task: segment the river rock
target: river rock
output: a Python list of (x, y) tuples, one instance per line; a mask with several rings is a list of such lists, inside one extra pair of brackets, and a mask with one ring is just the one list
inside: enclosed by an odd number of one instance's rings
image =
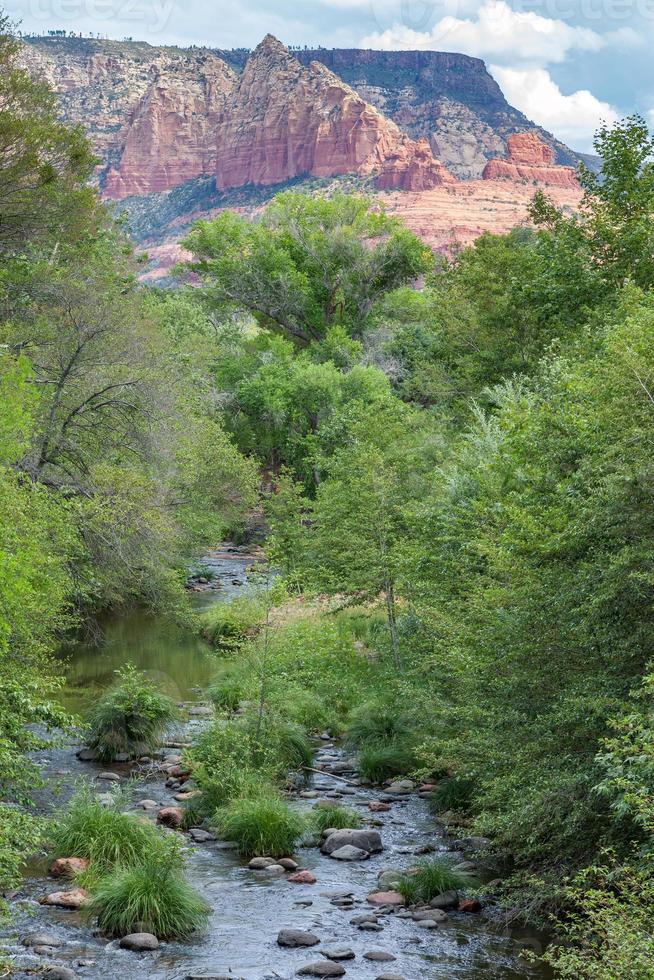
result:
[(85, 858), (69, 857), (62, 857), (55, 860), (50, 867), (49, 872), (51, 876), (56, 878), (67, 877), (74, 877), (78, 874), (87, 870), (89, 866), (89, 860)]
[(335, 946), (322, 949), (320, 954), (332, 961), (341, 961), (350, 960), (355, 958), (355, 953), (351, 948), (344, 946)]
[(334, 859), (342, 861), (355, 861), (368, 859), (370, 856), (369, 852), (358, 847), (348, 844), (347, 844), (331, 852), (329, 856)]
[(65, 966), (57, 964), (53, 964), (47, 966), (43, 972), (40, 975), (47, 978), (50, 980), (75, 980), (76, 976), (77, 976), (73, 970)]
[(159, 804), (155, 800), (151, 799), (143, 799), (136, 804), (137, 808), (145, 810), (153, 810), (158, 808)]
[(273, 863), (258, 871), (258, 874), (263, 877), (267, 877), (274, 878), (283, 876), (285, 872), (283, 867), (277, 863)]
[(214, 712), (212, 708), (208, 706), (198, 705), (193, 705), (188, 708), (188, 714), (194, 717), (207, 717), (212, 716)]
[(392, 954), (385, 951), (372, 950), (364, 953), (363, 958), (370, 961), (377, 962), (388, 962), (395, 961), (396, 957)]
[(212, 833), (201, 828), (191, 828), (189, 831), (189, 835), (194, 842), (199, 843), (207, 843), (216, 840), (216, 836)]
[(470, 898), (461, 901), (458, 906), (458, 910), (461, 912), (479, 914), (482, 910), (482, 906), (479, 900)]
[(181, 807), (168, 806), (159, 810), (157, 817), (157, 822), (165, 826), (177, 829), (181, 826), (184, 818), (184, 812)]
[(415, 783), (411, 780), (399, 780), (401, 781), (394, 782), (387, 786), (384, 791), (386, 794), (403, 796), (412, 793), (415, 789)]
[(362, 913), (354, 917), (350, 920), (350, 924), (358, 926), (368, 923), (378, 924), (377, 916), (374, 913), (371, 912), (367, 913)]
[(63, 941), (58, 937), (51, 933), (43, 932), (37, 932), (25, 936), (21, 941), (23, 946), (30, 947), (46, 947), (55, 948), (64, 945)]
[(391, 803), (380, 801), (375, 800), (368, 803), (368, 808), (373, 812), (389, 812), (392, 808)]
[(418, 927), (423, 928), (429, 930), (438, 928), (439, 923), (433, 918), (424, 919), (417, 922)]
[(41, 905), (52, 906), (74, 910), (81, 908), (87, 902), (89, 895), (87, 891), (83, 889), (73, 889), (68, 891), (61, 891), (52, 893), (43, 897), (39, 900)]
[(97, 751), (93, 749), (89, 748), (83, 748), (78, 750), (76, 754), (77, 758), (81, 761), (86, 761), (90, 762), (97, 761), (98, 755)]
[(318, 881), (316, 877), (310, 870), (304, 870), (291, 874), (288, 878), (288, 882), (299, 884), (307, 884), (309, 885), (314, 884)]
[(405, 873), (399, 869), (386, 868), (379, 872), (378, 879), (377, 879), (380, 891), (392, 890)]
[(432, 909), (443, 909), (454, 908), (458, 906), (459, 900), (458, 893), (452, 890), (440, 894), (431, 899), (429, 904)]
[(120, 947), (131, 951), (140, 952), (151, 951), (156, 950), (159, 946), (159, 942), (156, 936), (150, 933), (144, 932), (140, 932), (127, 935), (121, 939), (119, 943)]
[(406, 980), (401, 974), (395, 973), (384, 973), (376, 977), (376, 980)]
[(309, 947), (317, 945), (321, 940), (313, 933), (296, 929), (282, 929), (277, 936), (277, 942), (279, 946), (291, 948)]
[(370, 931), (379, 932), (383, 931), (383, 926), (377, 921), (374, 922), (370, 921), (363, 921), (358, 927), (359, 930), (364, 931)]
[(417, 910), (412, 913), (412, 917), (416, 922), (425, 921), (433, 921), (439, 924), (448, 920), (447, 914), (441, 909), (429, 909), (427, 910)]
[(372, 893), (367, 896), (367, 903), (377, 906), (402, 906), (406, 903), (404, 898), (398, 891), (381, 891)]
[(259, 856), (251, 859), (248, 864), (248, 869), (259, 871), (277, 863), (272, 857), (263, 856)]
[(321, 849), (324, 854), (330, 855), (341, 848), (347, 846), (351, 846), (370, 853), (377, 853), (383, 850), (381, 835), (375, 830), (341, 829), (330, 835), (324, 842)]
[(281, 858), (277, 863), (287, 871), (293, 872), (297, 870), (299, 866), (296, 861), (290, 858), (286, 857), (287, 858)]
[(302, 976), (327, 977), (337, 977), (344, 976), (346, 972), (345, 968), (339, 963), (326, 960), (322, 960), (314, 963), (308, 964), (297, 971), (297, 975)]
[(119, 774), (108, 771), (99, 773), (95, 778), (98, 780), (113, 782), (121, 782), (121, 777)]

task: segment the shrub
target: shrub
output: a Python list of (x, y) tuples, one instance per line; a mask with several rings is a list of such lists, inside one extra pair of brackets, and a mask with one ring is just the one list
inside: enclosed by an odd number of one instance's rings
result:
[(204, 925), (210, 910), (197, 892), (186, 882), (179, 869), (179, 856), (175, 853), (165, 854), (153, 853), (145, 856), (134, 866), (122, 867), (100, 881), (87, 907), (88, 914), (96, 917), (101, 930), (111, 935), (122, 936), (139, 931), (149, 931), (161, 939), (186, 938)]
[(160, 737), (177, 717), (177, 711), (171, 699), (155, 689), (133, 665), (129, 664), (117, 671), (119, 683), (105, 694), (91, 710), (89, 717), (88, 745), (97, 752), (100, 761), (106, 762), (113, 761), (118, 753), (125, 753), (132, 758), (147, 753), (156, 748)]
[(468, 873), (454, 870), (450, 862), (444, 859), (435, 858), (420, 863), (415, 869), (400, 877), (396, 886), (397, 891), (401, 893), (409, 905), (421, 902), (428, 902), (435, 897), (445, 892), (462, 890), (471, 885), (474, 879)]
[(347, 744), (357, 749), (373, 743), (390, 742), (405, 738), (410, 726), (408, 717), (389, 704), (377, 702), (371, 702), (362, 705), (353, 711), (347, 729)]
[(414, 768), (416, 761), (414, 753), (410, 746), (401, 740), (384, 743), (368, 743), (364, 745), (359, 758), (360, 774), (374, 783), (380, 783), (394, 776), (406, 774)]
[(265, 618), (265, 608), (263, 602), (256, 598), (234, 599), (231, 603), (221, 603), (214, 606), (203, 615), (202, 620), (203, 633), (210, 643), (219, 650), (228, 653), (237, 651), (257, 630)]
[(316, 807), (312, 812), (312, 822), (320, 833), (328, 828), (343, 829), (353, 829), (360, 828), (363, 823), (361, 816), (353, 809), (337, 805), (332, 806)]
[(244, 697), (244, 684), (243, 680), (240, 676), (229, 673), (225, 673), (214, 680), (207, 692), (208, 697), (217, 709), (232, 712), (236, 711)]
[(465, 813), (470, 811), (475, 785), (474, 780), (458, 776), (450, 776), (439, 783), (429, 797), (429, 806), (432, 813), (437, 814), (449, 810)]
[(155, 849), (160, 849), (165, 843), (164, 834), (155, 827), (141, 823), (135, 816), (121, 812), (121, 808), (124, 804), (124, 796), (118, 794), (113, 805), (105, 806), (96, 799), (89, 788), (84, 787), (76, 793), (66, 810), (53, 821), (49, 837), (54, 856), (71, 856), (90, 859), (92, 875), (103, 875), (118, 865), (124, 866), (136, 863)]
[(293, 853), (297, 843), (307, 829), (306, 823), (301, 814), (294, 810), (276, 795), (266, 795), (253, 799), (240, 799), (234, 800), (222, 809), (217, 811), (215, 819), (216, 827), (225, 838), (236, 842), (240, 854), (246, 857), (269, 855), (273, 857), (287, 856)]

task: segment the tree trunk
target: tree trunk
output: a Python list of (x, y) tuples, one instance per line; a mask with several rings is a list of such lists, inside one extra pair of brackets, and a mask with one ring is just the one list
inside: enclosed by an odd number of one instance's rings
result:
[(397, 625), (394, 585), (393, 580), (387, 576), (385, 591), (387, 611), (387, 618), (393, 658), (394, 663), (398, 673), (402, 673), (403, 669)]

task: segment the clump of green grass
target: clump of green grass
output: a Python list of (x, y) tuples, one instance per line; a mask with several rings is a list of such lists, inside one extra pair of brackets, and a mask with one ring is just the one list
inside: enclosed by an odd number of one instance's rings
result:
[(282, 857), (292, 854), (298, 842), (306, 831), (307, 825), (301, 814), (294, 810), (279, 797), (271, 794), (252, 799), (235, 799), (217, 812), (215, 818), (216, 827), (225, 838), (236, 842), (240, 854), (246, 857), (263, 856)]
[(244, 684), (242, 678), (237, 675), (227, 673), (215, 679), (207, 690), (207, 695), (216, 708), (224, 711), (233, 712), (237, 711), (241, 702), (244, 698)]
[(472, 884), (474, 880), (468, 873), (454, 870), (450, 862), (441, 858), (436, 858), (422, 861), (415, 869), (399, 878), (396, 888), (402, 895), (409, 905), (421, 902), (427, 902), (444, 892), (464, 890)]
[(359, 767), (361, 775), (374, 783), (381, 783), (392, 777), (406, 774), (412, 771), (416, 764), (415, 754), (409, 744), (400, 740), (377, 743), (371, 742), (364, 745), (359, 755)]
[(66, 810), (53, 821), (49, 835), (53, 856), (71, 856), (89, 859), (93, 876), (105, 874), (117, 866), (126, 866), (139, 861), (161, 844), (164, 835), (157, 828), (139, 822), (135, 816), (121, 812), (121, 808), (124, 804), (124, 797), (118, 794), (113, 805), (105, 806), (98, 801), (87, 787), (77, 791)]
[(170, 698), (156, 689), (133, 665), (129, 664), (117, 671), (118, 683), (104, 695), (90, 711), (88, 721), (88, 746), (95, 750), (101, 762), (112, 762), (118, 754), (125, 753), (131, 758), (148, 753), (157, 747), (160, 737), (178, 717), (177, 709)]
[(380, 702), (370, 702), (360, 706), (353, 711), (347, 727), (346, 739), (349, 746), (355, 748), (362, 748), (368, 745), (383, 742), (392, 742), (406, 738), (406, 734), (410, 727), (410, 721), (407, 716), (391, 705)]
[(203, 634), (217, 650), (227, 653), (233, 653), (239, 650), (248, 639), (255, 634), (265, 618), (265, 605), (260, 599), (254, 598), (236, 599), (229, 603), (215, 605), (202, 616)]
[(431, 812), (435, 814), (450, 810), (462, 813), (470, 812), (475, 786), (474, 780), (458, 776), (451, 776), (441, 780), (429, 797), (429, 807)]
[(100, 880), (87, 907), (88, 915), (97, 918), (98, 925), (103, 932), (116, 936), (122, 936), (138, 931), (149, 931), (161, 939), (185, 939), (204, 925), (210, 910), (200, 896), (187, 882), (179, 869), (179, 861), (175, 853), (165, 854), (155, 852), (144, 856), (136, 865), (119, 868), (111, 875)]
[(353, 809), (337, 805), (332, 806), (318, 807), (312, 811), (312, 822), (316, 828), (320, 833), (328, 828), (343, 829), (355, 829), (360, 828), (363, 824), (361, 816)]

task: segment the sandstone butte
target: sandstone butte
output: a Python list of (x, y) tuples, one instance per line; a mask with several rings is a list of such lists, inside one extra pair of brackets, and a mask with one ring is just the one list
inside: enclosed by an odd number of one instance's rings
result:
[(526, 132), (509, 135), (507, 142), (508, 150), (506, 159), (493, 159), (488, 162), (483, 173), (483, 180), (508, 180), (514, 182), (530, 181), (553, 187), (578, 188), (577, 176), (574, 168), (556, 165), (554, 151), (533, 132)]

